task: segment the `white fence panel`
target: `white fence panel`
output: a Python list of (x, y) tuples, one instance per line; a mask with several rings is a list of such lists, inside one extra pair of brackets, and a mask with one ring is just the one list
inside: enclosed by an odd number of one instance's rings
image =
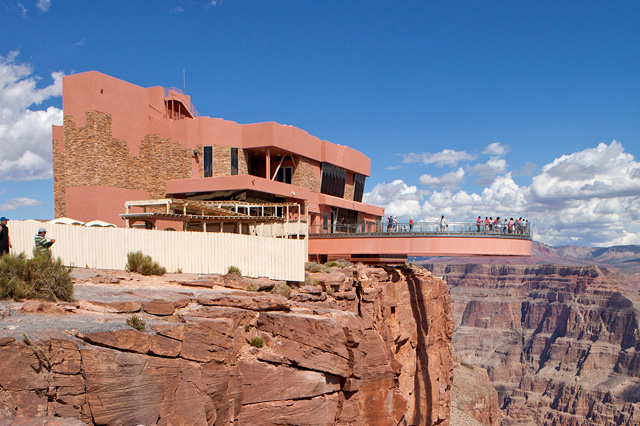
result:
[(30, 258), (34, 247), (34, 238), (39, 227), (47, 228), (47, 237), (57, 239), (51, 250), (52, 254), (68, 266), (108, 269), (124, 269), (129, 252), (141, 251), (172, 272), (180, 270), (186, 273), (226, 273), (229, 266), (237, 266), (245, 276), (266, 277), (279, 280), (304, 281), (304, 266), (308, 252), (307, 239), (286, 239), (261, 236), (206, 232), (178, 232), (135, 229), (90, 227), (43, 223), (31, 220), (21, 221), (13, 220), (8, 223), (14, 253), (25, 252)]

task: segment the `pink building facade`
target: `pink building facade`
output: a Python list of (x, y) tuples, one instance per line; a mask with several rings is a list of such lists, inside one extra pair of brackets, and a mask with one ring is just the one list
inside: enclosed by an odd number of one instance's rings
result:
[(385, 212), (382, 208), (362, 203), (365, 181), (370, 174), (370, 160), (360, 152), (348, 147), (321, 140), (298, 128), (273, 122), (242, 124), (218, 118), (200, 116), (191, 103), (190, 97), (178, 90), (159, 87), (144, 88), (95, 71), (63, 77), (64, 126), (53, 126), (54, 201), (56, 217), (69, 217), (84, 221), (99, 219), (124, 227), (125, 223), (121, 216), (125, 201), (164, 198), (179, 198), (205, 200), (232, 200), (252, 202), (295, 202), (308, 208), (310, 226), (320, 229), (327, 229), (336, 224), (348, 224), (362, 231), (374, 230)]

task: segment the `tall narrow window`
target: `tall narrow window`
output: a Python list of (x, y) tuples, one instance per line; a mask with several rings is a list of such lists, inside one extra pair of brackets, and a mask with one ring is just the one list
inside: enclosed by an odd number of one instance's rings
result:
[(324, 162), (322, 169), (321, 189), (321, 193), (338, 197), (343, 198), (344, 194), (347, 171), (344, 169)]
[(238, 175), (238, 148), (231, 148), (231, 162), (230, 167), (231, 171), (231, 175)]
[(203, 146), (203, 163), (204, 177), (213, 177), (213, 159), (212, 146)]
[(366, 177), (362, 175), (358, 174), (354, 174), (354, 201), (361, 202), (362, 202), (364, 192), (365, 182)]

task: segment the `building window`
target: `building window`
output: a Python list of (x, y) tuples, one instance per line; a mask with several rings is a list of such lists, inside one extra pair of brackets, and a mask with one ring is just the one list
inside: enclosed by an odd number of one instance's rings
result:
[(204, 177), (213, 177), (213, 155), (212, 146), (203, 146), (203, 161)]
[(324, 162), (322, 169), (321, 193), (338, 197), (343, 198), (344, 196), (346, 178), (347, 174), (346, 170)]
[(276, 175), (275, 180), (281, 182), (289, 184), (292, 184), (292, 176), (293, 172), (292, 167), (280, 167)]
[(238, 148), (231, 148), (231, 153), (230, 151), (231, 157), (231, 162), (230, 166), (231, 170), (231, 175), (238, 175)]
[(358, 174), (354, 174), (354, 201), (358, 202), (362, 202), (364, 192), (365, 182), (366, 177), (362, 175)]

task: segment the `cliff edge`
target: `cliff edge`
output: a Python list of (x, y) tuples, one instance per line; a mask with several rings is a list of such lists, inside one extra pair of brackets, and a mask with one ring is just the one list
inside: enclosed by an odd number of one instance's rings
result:
[[(0, 301), (0, 358), (3, 364), (0, 386), (0, 423), (28, 424), (27, 417), (41, 425), (43, 416), (68, 418), (72, 424), (164, 425), (448, 425), (453, 367), (451, 353), (453, 318), (446, 284), (423, 269), (352, 266), (310, 274), (312, 285), (303, 286), (281, 295), (285, 283), (228, 276), (195, 277), (175, 276), (148, 278), (126, 272), (74, 270), (76, 302), (68, 303)], [(147, 323), (141, 332), (125, 324), (135, 314)]]

